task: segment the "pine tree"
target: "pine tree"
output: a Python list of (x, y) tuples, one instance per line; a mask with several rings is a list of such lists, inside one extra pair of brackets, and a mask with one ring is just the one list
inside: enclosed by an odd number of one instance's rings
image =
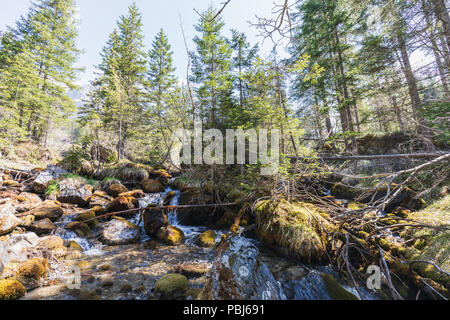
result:
[(94, 92), (90, 94), (97, 103), (101, 103), (102, 122), (110, 131), (114, 131), (117, 137), (116, 147), (119, 160), (127, 153), (126, 148), (128, 140), (141, 134), (141, 123), (140, 119), (144, 111), (144, 105), (146, 101), (144, 87), (146, 83), (145, 76), (147, 65), (146, 55), (144, 49), (142, 27), (142, 16), (134, 2), (128, 9), (128, 14), (120, 17), (115, 30), (111, 34), (102, 52), (102, 61), (98, 68), (98, 78), (92, 82)]
[(4, 98), (7, 105), (15, 107), (17, 122), (21, 127), (26, 124), (26, 131), (37, 141), (47, 140), (48, 131), (52, 122), (67, 118), (67, 114), (74, 111), (74, 104), (67, 94), (68, 90), (77, 88), (74, 83), (78, 70), (74, 65), (80, 52), (76, 47), (75, 41), (77, 36), (77, 22), (75, 18), (75, 6), (72, 0), (43, 0), (37, 3), (33, 3), (27, 16), (21, 18), (14, 29), (10, 28), (8, 37), (2, 39), (2, 52), (4, 48), (7, 53), (2, 55), (2, 77), (0, 86), (2, 91), (0, 95)]
[(227, 119), (225, 118), (226, 110), (230, 108), (230, 98), (232, 93), (231, 58), (232, 51), (227, 40), (221, 33), (224, 26), (220, 16), (213, 20), (215, 13), (214, 9), (211, 7), (201, 15), (200, 22), (194, 27), (199, 34), (193, 39), (196, 46), (196, 54), (192, 55), (192, 80), (196, 85), (196, 91), (200, 112), (199, 116), (208, 120), (208, 125), (215, 128), (226, 127)]

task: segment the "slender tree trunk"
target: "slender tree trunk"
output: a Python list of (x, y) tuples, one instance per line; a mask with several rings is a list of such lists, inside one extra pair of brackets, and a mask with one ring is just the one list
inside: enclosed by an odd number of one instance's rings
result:
[(391, 98), (393, 105), (395, 113), (396, 113), (397, 121), (399, 125), (401, 131), (404, 132), (406, 131), (405, 128), (402, 118), (401, 111), (398, 104), (396, 95), (391, 97)]
[(441, 21), (443, 26), (443, 29), (447, 44), (448, 49), (450, 49), (450, 16), (444, 0), (433, 0), (433, 2), (437, 19)]
[(447, 98), (450, 98), (450, 96), (449, 89), (445, 72), (443, 64), (441, 60), (439, 49), (439, 48), (436, 41), (436, 36), (435, 32), (434, 27), (431, 22), (430, 16), (426, 6), (425, 0), (422, 0), (422, 6), (427, 25), (427, 27), (430, 31), (430, 36), (429, 34), (430, 41), (432, 45), (436, 63), (439, 73), (441, 81), (443, 86), (444, 92)]

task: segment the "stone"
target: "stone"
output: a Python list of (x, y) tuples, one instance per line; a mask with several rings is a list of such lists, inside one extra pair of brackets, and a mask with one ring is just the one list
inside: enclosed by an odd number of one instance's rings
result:
[(0, 207), (0, 236), (7, 234), (14, 230), (14, 229), (22, 224), (22, 220), (19, 219), (14, 215), (15, 211), (14, 207), (9, 203)]
[(35, 258), (27, 261), (19, 266), (16, 276), (17, 280), (23, 284), (27, 290), (31, 290), (39, 287), (43, 285), (45, 278), (46, 278), (49, 267), (48, 261), (43, 258)]
[(166, 215), (162, 212), (164, 211), (154, 208), (147, 208), (144, 213), (143, 217), (144, 225), (144, 230), (146, 231), (147, 235), (152, 236), (156, 235), (156, 234), (160, 228), (165, 227), (169, 225), (169, 222)]
[(175, 273), (178, 273), (183, 275), (187, 277), (188, 278), (198, 278), (204, 276), (208, 273), (211, 268), (211, 265), (207, 263), (194, 263), (186, 262), (175, 267), (174, 269)]
[(44, 219), (48, 218), (49, 219), (53, 222), (57, 221), (64, 213), (63, 209), (61, 208), (60, 203), (55, 201), (49, 200), (47, 200), (38, 205), (31, 210), (26, 212), (27, 213), (23, 215), (31, 215), (35, 216), (36, 220)]
[(266, 265), (258, 259), (259, 252), (258, 248), (247, 239), (237, 236), (231, 236), (219, 246), (216, 258), (210, 273), (210, 277), (199, 296), (199, 300), (282, 300), (286, 298), (280, 286)]
[(197, 245), (201, 247), (210, 248), (214, 247), (216, 244), (215, 237), (216, 235), (214, 231), (210, 230), (206, 231), (197, 237), (195, 242), (196, 244)]
[(155, 180), (146, 179), (142, 181), (141, 180), (141, 185), (144, 191), (148, 193), (158, 193), (163, 192), (165, 188), (164, 187), (159, 181)]
[(115, 183), (108, 186), (105, 191), (107, 192), (107, 194), (115, 198), (119, 196), (119, 194), (123, 193), (128, 192), (128, 189), (126, 187), (119, 183)]
[(22, 192), (17, 196), (16, 200), (17, 204), (15, 206), (15, 210), (20, 213), (28, 211), (32, 209), (36, 206), (43, 202), (42, 201), (40, 197), (36, 194), (24, 192)]
[(39, 171), (38, 175), (31, 185), (31, 190), (35, 193), (40, 194), (44, 194), (46, 191), (51, 182), (56, 180), (61, 176), (68, 173), (67, 172), (67, 171), (56, 166), (50, 165), (44, 170), (43, 171)]
[(103, 230), (101, 234), (101, 241), (106, 244), (111, 246), (122, 245), (130, 244), (135, 243), (139, 240), (140, 236), (140, 227), (135, 225), (123, 218), (113, 217), (113, 219), (103, 225)]
[(170, 226), (160, 228), (157, 233), (156, 235), (157, 239), (158, 239), (169, 245), (175, 246), (184, 242), (185, 238), (184, 234), (182, 230), (173, 226), (169, 225)]
[(131, 197), (118, 197), (109, 203), (106, 208), (109, 212), (117, 212), (129, 210), (139, 207), (139, 203), (135, 198)]
[(110, 196), (104, 191), (96, 190), (92, 195), (90, 199), (89, 206), (89, 208), (100, 207), (106, 207), (109, 202), (113, 200), (114, 199)]
[(185, 297), (188, 286), (188, 281), (186, 277), (182, 275), (178, 274), (169, 274), (164, 276), (156, 282), (154, 289), (154, 293), (159, 294), (162, 300), (175, 300), (180, 299)]
[(47, 234), (50, 234), (53, 230), (57, 229), (50, 219), (46, 218), (35, 222), (26, 228), (29, 230), (35, 233), (39, 236)]
[(71, 222), (65, 226), (65, 229), (75, 232), (76, 235), (81, 238), (86, 237), (90, 235), (92, 231), (86, 223), (79, 222), (73, 221), (75, 222)]
[(132, 197), (138, 199), (143, 198), (145, 197), (145, 193), (141, 190), (132, 190), (134, 191), (130, 191), (119, 194), (119, 197)]
[(88, 205), (92, 194), (92, 187), (86, 183), (84, 179), (80, 178), (70, 178), (59, 181), (59, 190), (57, 198), (58, 202), (77, 205), (81, 207), (84, 207)]
[(48, 251), (56, 257), (63, 257), (67, 253), (67, 249), (64, 245), (64, 243), (63, 239), (57, 236), (53, 235), (48, 235), (50, 236), (43, 237), (39, 239), (39, 242), (38, 247)]
[(25, 295), (26, 293), (26, 289), (19, 281), (12, 279), (1, 279), (0, 282), (0, 300), (16, 300)]

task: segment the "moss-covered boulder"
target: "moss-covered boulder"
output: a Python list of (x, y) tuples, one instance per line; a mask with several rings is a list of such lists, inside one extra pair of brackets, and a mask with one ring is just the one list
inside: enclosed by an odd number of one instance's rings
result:
[(268, 200), (257, 203), (255, 210), (257, 228), (256, 232), (259, 238), (268, 246), (283, 254), (292, 255), (307, 263), (323, 263), (328, 261), (326, 253), (327, 240), (327, 232), (331, 232), (334, 227), (325, 219), (326, 214), (311, 204), (299, 202), (290, 204), (287, 200), (273, 201)]
[(92, 231), (91, 230), (89, 226), (86, 223), (78, 222), (75, 221), (70, 223), (65, 226), (65, 229), (72, 231), (79, 237), (86, 237), (90, 235)]
[(321, 276), (326, 289), (328, 293), (332, 300), (359, 300), (356, 296), (342, 287), (339, 283), (339, 282), (334, 279), (334, 277), (328, 274), (322, 274)]
[(157, 239), (158, 239), (169, 245), (173, 245), (172, 246), (180, 244), (184, 242), (185, 238), (184, 234), (182, 230), (176, 227), (169, 225), (170, 226), (160, 228), (156, 234)]
[(117, 212), (129, 210), (136, 208), (140, 205), (139, 204), (138, 200), (133, 197), (120, 197), (116, 198), (107, 205), (106, 209), (110, 212)]
[(27, 261), (19, 266), (16, 276), (16, 279), (24, 285), (27, 290), (31, 290), (36, 288), (42, 286), (44, 281), (47, 276), (48, 268), (49, 270), (49, 265), (47, 259), (41, 258), (35, 258)]
[(210, 230), (206, 231), (197, 237), (195, 242), (196, 244), (197, 245), (201, 247), (210, 248), (214, 247), (216, 244), (215, 237), (216, 235), (214, 231)]
[(163, 192), (165, 188), (164, 187), (160, 182), (156, 180), (146, 179), (142, 181), (141, 182), (141, 186), (145, 192), (150, 193), (158, 193)]
[(182, 275), (174, 273), (176, 274), (169, 274), (164, 276), (155, 283), (154, 292), (159, 295), (162, 300), (174, 300), (181, 299), (185, 297), (188, 286), (188, 281), (186, 277)]
[(74, 177), (61, 180), (58, 184), (59, 192), (58, 190), (57, 200), (62, 203), (65, 203), (77, 205), (81, 207), (88, 206), (89, 202), (92, 195), (93, 187), (87, 184), (86, 180), (80, 177)]
[(115, 183), (110, 185), (104, 190), (108, 193), (107, 194), (115, 198), (119, 196), (119, 194), (123, 193), (128, 192), (128, 189), (126, 187), (119, 183)]
[(95, 211), (91, 210), (89, 210), (78, 214), (73, 220), (77, 222), (84, 222), (90, 227), (94, 227), (98, 224), (98, 220), (96, 219), (96, 215)]
[(19, 281), (12, 279), (1, 279), (0, 282), (0, 300), (16, 300), (25, 295), (26, 293), (26, 289)]

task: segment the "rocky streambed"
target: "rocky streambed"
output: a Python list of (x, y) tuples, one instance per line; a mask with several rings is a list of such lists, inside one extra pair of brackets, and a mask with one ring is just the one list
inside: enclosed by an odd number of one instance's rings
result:
[[(163, 171), (153, 177), (143, 176), (140, 183), (129, 190), (119, 180), (109, 179), (94, 187), (79, 177), (73, 177), (55, 167), (51, 167), (40, 173), (32, 183), (18, 182), (7, 174), (3, 174), (0, 196), (0, 299), (60, 300), (65, 299), (97, 300), (192, 299), (321, 299), (374, 299), (374, 295), (362, 289), (363, 297), (359, 297), (355, 289), (348, 285), (337, 281), (338, 277), (330, 267), (315, 267), (302, 264), (275, 253), (258, 241), (239, 234), (243, 227), (231, 234), (226, 230), (211, 230), (203, 226), (185, 226), (183, 222), (196, 221), (184, 212), (181, 216), (176, 210), (164, 211), (158, 210), (151, 206), (177, 205), (183, 194), (172, 185)], [(143, 208), (132, 213), (104, 219), (97, 218), (106, 213), (120, 212), (135, 208)], [(53, 182), (58, 181), (58, 191), (52, 194), (48, 192)]]

